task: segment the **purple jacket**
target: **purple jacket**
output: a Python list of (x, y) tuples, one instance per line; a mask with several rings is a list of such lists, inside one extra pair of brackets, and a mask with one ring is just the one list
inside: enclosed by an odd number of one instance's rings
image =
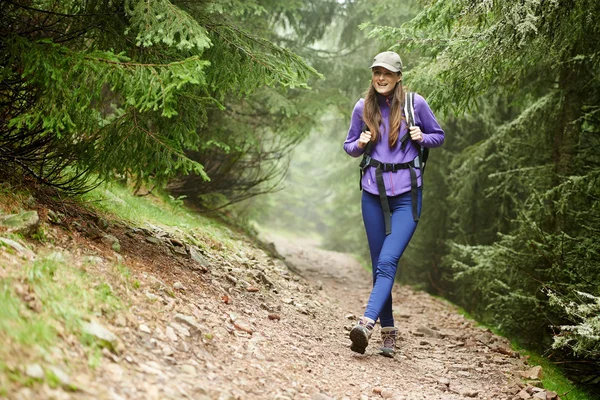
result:
[[(378, 161), (388, 163), (403, 163), (411, 161), (417, 157), (420, 145), (429, 148), (439, 147), (444, 143), (445, 135), (425, 99), (421, 96), (415, 93), (414, 101), (415, 121), (423, 133), (424, 141), (420, 144), (410, 140), (403, 151), (399, 144), (390, 150), (388, 139), (390, 108), (387, 103), (385, 97), (378, 95), (378, 101), (383, 119), (380, 129), (381, 134), (378, 140), (372, 147), (371, 156)], [(366, 147), (361, 149), (357, 145), (362, 129), (362, 118), (365, 100), (361, 98), (356, 104), (352, 113), (351, 124), (344, 145), (344, 149), (351, 157), (360, 157), (364, 152)], [(383, 176), (388, 197), (411, 191), (410, 174), (408, 168), (393, 172), (384, 172)], [(366, 169), (365, 173), (362, 179), (362, 186), (365, 191), (374, 194), (379, 194), (375, 178), (375, 168), (371, 167)], [(406, 122), (402, 121), (398, 138), (402, 137), (407, 131)], [(416, 170), (419, 188), (422, 184), (420, 170)]]

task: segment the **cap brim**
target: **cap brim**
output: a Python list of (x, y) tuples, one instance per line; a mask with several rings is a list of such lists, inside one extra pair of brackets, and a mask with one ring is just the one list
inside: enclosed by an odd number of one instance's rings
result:
[(395, 72), (400, 72), (401, 70), (387, 63), (379, 62), (375, 62), (377, 63), (373, 63), (373, 65), (369, 68), (371, 69), (379, 66), (384, 68), (390, 71)]

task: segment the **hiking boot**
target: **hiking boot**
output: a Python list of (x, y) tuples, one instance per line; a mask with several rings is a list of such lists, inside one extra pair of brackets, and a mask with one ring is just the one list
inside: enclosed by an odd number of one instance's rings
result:
[(374, 325), (374, 321), (371, 320), (365, 317), (361, 317), (358, 322), (353, 328), (350, 332), (350, 340), (352, 341), (351, 350), (360, 354), (364, 354), (373, 330)]
[(398, 329), (394, 327), (382, 327), (381, 330), (381, 335), (383, 344), (380, 350), (382, 355), (386, 357), (393, 357), (395, 352), (396, 342), (398, 334)]

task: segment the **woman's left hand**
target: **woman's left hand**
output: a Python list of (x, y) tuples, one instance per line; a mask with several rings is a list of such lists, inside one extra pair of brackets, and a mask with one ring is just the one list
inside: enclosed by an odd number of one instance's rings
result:
[(410, 128), (410, 133), (411, 139), (419, 143), (421, 143), (423, 140), (423, 134), (419, 126), (413, 126), (411, 127)]

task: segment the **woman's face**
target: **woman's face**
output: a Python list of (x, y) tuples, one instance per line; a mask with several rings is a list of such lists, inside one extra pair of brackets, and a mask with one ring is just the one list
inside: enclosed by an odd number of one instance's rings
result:
[(397, 83), (401, 81), (401, 76), (397, 73), (390, 71), (383, 67), (377, 67), (372, 68), (372, 82), (373, 86), (378, 93), (382, 95), (387, 96), (393, 92), (395, 87)]

